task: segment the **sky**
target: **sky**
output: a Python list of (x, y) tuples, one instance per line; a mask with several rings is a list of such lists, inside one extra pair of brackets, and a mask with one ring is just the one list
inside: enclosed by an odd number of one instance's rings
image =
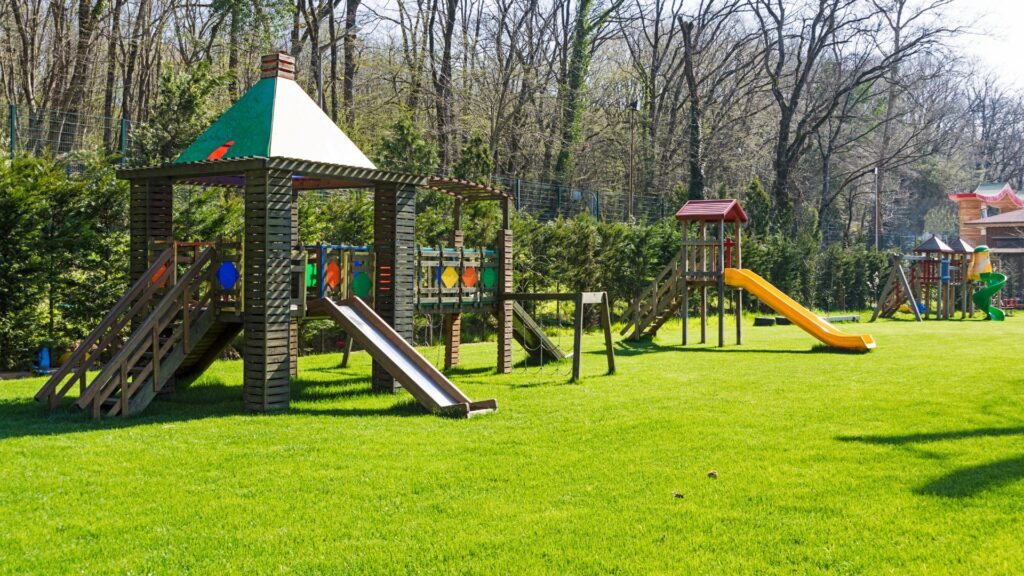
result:
[(962, 23), (970, 25), (974, 33), (962, 36), (956, 43), (966, 56), (975, 58), (986, 68), (1005, 80), (1007, 87), (1011, 85), (1024, 90), (1024, 0), (955, 0), (950, 8), (949, 15)]

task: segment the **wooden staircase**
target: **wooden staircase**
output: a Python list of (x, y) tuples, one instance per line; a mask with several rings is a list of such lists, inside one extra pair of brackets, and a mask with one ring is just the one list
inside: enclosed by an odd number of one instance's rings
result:
[(684, 254), (682, 249), (662, 270), (649, 286), (630, 305), (624, 315), (626, 322), (619, 335), (630, 334), (629, 338), (634, 340), (653, 335), (678, 311), (684, 299), (683, 289), (683, 262)]
[[(172, 390), (176, 377), (199, 373), (209, 365), (241, 329), (242, 324), (238, 301), (239, 286), (229, 291), (221, 288), (213, 276), (223, 257), (216, 247), (209, 246), (189, 260), (191, 265), (175, 282), (175, 247), (160, 255), (150, 270), (129, 291), (58, 372), (53, 375), (35, 397), (53, 409), (77, 382), (80, 392), (73, 406), (89, 411), (93, 417), (139, 414), (159, 393)], [(101, 356), (110, 356), (109, 360), (90, 381), (87, 373)]]

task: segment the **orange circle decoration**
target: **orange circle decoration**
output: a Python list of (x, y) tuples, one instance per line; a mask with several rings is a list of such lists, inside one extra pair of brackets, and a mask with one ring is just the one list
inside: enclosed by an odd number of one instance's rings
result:
[(327, 266), (325, 278), (325, 283), (328, 288), (332, 290), (337, 288), (341, 279), (341, 271), (337, 261), (331, 260)]

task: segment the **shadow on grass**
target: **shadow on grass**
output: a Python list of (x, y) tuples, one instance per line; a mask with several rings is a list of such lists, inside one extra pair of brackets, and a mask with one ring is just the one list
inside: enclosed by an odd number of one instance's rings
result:
[[(682, 348), (675, 346), (667, 346), (653, 342), (648, 336), (638, 341), (628, 340), (620, 340), (614, 343), (614, 349), (617, 356), (627, 357), (644, 354), (678, 351)], [(598, 351), (589, 351), (586, 353), (604, 355), (605, 351), (602, 349)]]
[[(707, 344), (694, 343), (688, 346), (676, 345), (666, 345), (654, 343), (648, 336), (639, 341), (621, 340), (616, 343), (615, 352), (617, 356), (627, 357), (644, 354), (667, 352), (707, 353), (736, 353), (759, 354), (785, 354), (789, 355), (804, 354), (845, 354), (860, 355), (864, 353), (857, 351), (833, 348), (825, 345), (817, 345), (809, 349), (802, 350), (750, 348), (744, 345), (737, 345), (727, 339), (726, 347), (715, 347), (710, 337)], [(602, 356), (606, 353), (602, 350), (590, 350), (585, 353)]]
[(837, 440), (847, 442), (857, 442), (886, 445), (899, 445), (915, 443), (965, 439), (981, 437), (995, 437), (1024, 435), (1024, 426), (1003, 428), (984, 428), (927, 433), (919, 433), (903, 435), (857, 436), (842, 436), (836, 437)]
[(443, 371), (446, 375), (453, 376), (467, 376), (485, 374), (492, 374), (496, 373), (496, 369), (492, 366), (480, 366), (478, 367), (469, 368), (459, 367), (454, 367)]
[[(955, 498), (965, 498), (973, 496), (980, 492), (1001, 487), (1024, 480), (1024, 455), (985, 464), (961, 468), (939, 477), (914, 490), (915, 494)], [(1000, 428), (993, 427), (928, 433), (920, 433), (900, 435), (860, 436), (838, 436), (837, 440), (845, 442), (858, 442), (881, 445), (900, 446), (908, 444), (947, 441), (986, 437), (1024, 436), (1024, 426)]]
[[(243, 406), (241, 386), (225, 384), (216, 379), (206, 379), (174, 394), (158, 397), (141, 415), (127, 418), (113, 417), (95, 421), (86, 413), (71, 409), (68, 403), (49, 414), (44, 406), (30, 398), (0, 402), (0, 439), (68, 434), (125, 428), (156, 424), (245, 415), (251, 414)], [(429, 415), (427, 411), (412, 399), (402, 399), (389, 406), (380, 408), (312, 407), (301, 405), (308, 402), (318, 403), (328, 400), (374, 396), (369, 387), (370, 379), (365, 377), (351, 377), (335, 380), (317, 380), (293, 379), (291, 386), (293, 407), (277, 414), (353, 417), (376, 416), (408, 417)], [(341, 384), (338, 389), (330, 388)]]
[(1009, 485), (1024, 479), (1024, 456), (1019, 456), (976, 466), (962, 468), (942, 476), (914, 490), (915, 494), (955, 498), (965, 498), (973, 496), (980, 492)]

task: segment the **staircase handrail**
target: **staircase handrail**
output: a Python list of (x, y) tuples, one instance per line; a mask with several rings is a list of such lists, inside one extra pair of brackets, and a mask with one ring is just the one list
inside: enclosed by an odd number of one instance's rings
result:
[[(98, 409), (117, 387), (109, 385), (115, 381), (114, 376), (119, 373), (121, 378), (117, 385), (125, 384), (122, 400), (126, 403), (131, 399), (127, 391), (127, 373), (131, 358), (146, 339), (155, 339), (155, 346), (159, 347), (159, 332), (154, 330), (154, 325), (162, 321), (168, 312), (172, 312), (171, 317), (183, 308), (187, 318), (188, 298), (193, 291), (193, 282), (203, 273), (202, 280), (208, 280), (204, 268), (211, 262), (216, 251), (216, 247), (207, 247), (156, 306), (143, 323), (135, 330), (124, 345), (80, 396), (75, 405), (83, 410), (93, 403), (93, 414), (96, 415)], [(178, 304), (178, 308), (170, 309), (174, 304)]]
[(674, 271), (678, 274), (679, 268), (679, 264), (684, 257), (684, 249), (682, 246), (670, 262), (666, 264), (660, 272), (650, 284), (640, 294), (630, 305), (622, 316), (628, 320), (620, 332), (620, 336), (626, 334), (639, 319), (640, 308), (644, 302), (652, 302), (657, 298), (659, 286), (664, 286), (662, 283), (670, 272)]
[[(161, 268), (170, 264), (176, 247), (171, 246), (159, 254), (155, 261), (118, 301), (103, 318), (101, 322), (72, 353), (69, 357), (47, 381), (35, 396), (35, 400), (40, 401), (47, 399), (51, 409), (69, 391), (75, 381), (82, 380), (88, 370), (114, 340), (109, 335), (95, 351), (93, 348), (108, 329), (117, 324), (117, 319), (127, 309), (136, 308), (130, 304), (149, 287), (157, 284), (163, 276), (171, 272), (169, 266), (160, 272)], [(58, 387), (72, 371), (75, 375), (58, 391)], [(126, 318), (117, 329), (118, 333), (130, 318)]]

